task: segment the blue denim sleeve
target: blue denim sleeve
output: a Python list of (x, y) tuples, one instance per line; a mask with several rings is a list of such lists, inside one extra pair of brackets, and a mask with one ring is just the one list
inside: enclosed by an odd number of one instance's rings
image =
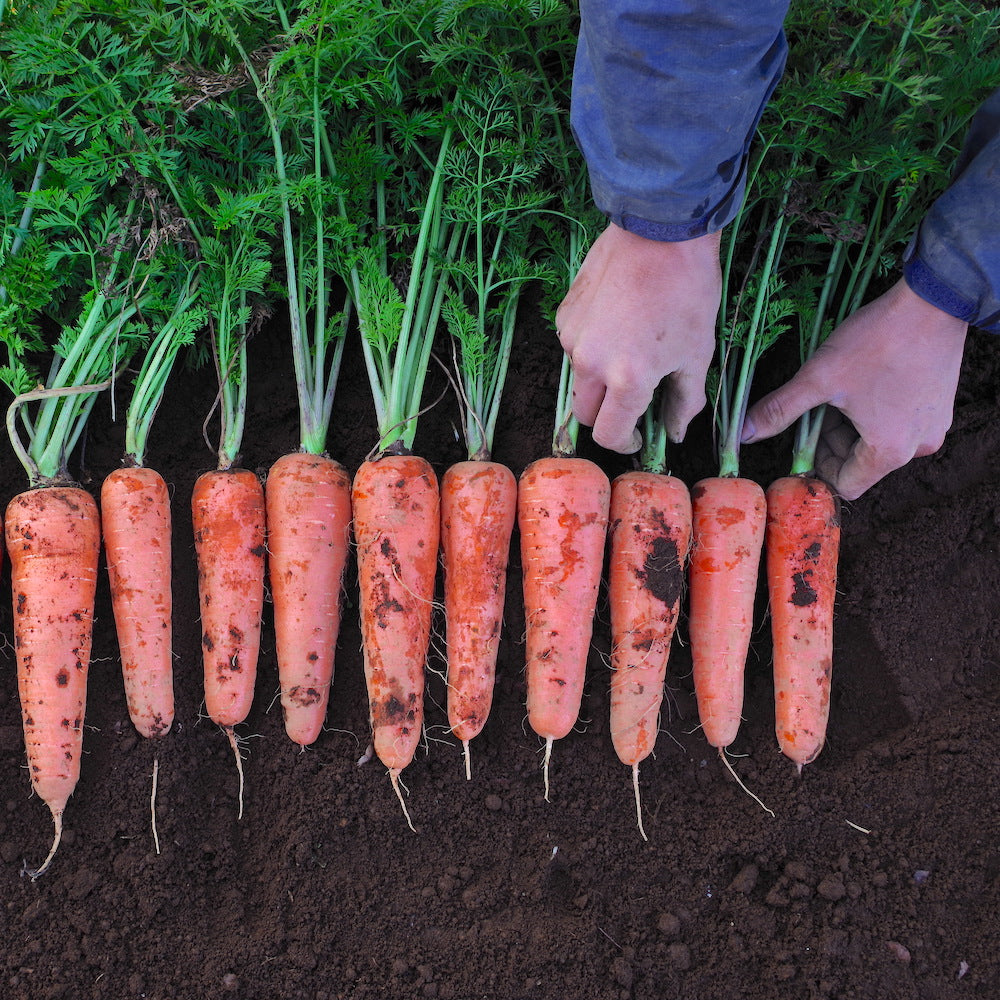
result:
[(789, 0), (580, 0), (581, 26), (574, 70), (571, 116), (574, 135), (587, 163), (594, 200), (600, 210), (622, 228), (653, 239), (677, 242), (723, 228), (738, 212), (745, 187), (748, 152), (759, 118), (783, 71), (788, 48), (781, 28)]
[(946, 312), (988, 332), (1000, 334), (1000, 92), (999, 88), (981, 106), (971, 124), (950, 185), (934, 203), (922, 222), (905, 256), (904, 277), (911, 289), (922, 298)]

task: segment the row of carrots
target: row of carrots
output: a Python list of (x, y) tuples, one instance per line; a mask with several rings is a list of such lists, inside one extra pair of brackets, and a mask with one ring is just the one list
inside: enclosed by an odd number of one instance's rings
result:
[[(823, 745), (829, 708), (833, 611), (839, 531), (837, 501), (822, 481), (799, 475), (780, 479), (766, 493), (750, 480), (728, 477), (703, 480), (690, 491), (677, 477), (636, 470), (610, 482), (600, 467), (587, 459), (555, 455), (533, 462), (517, 481), (509, 469), (493, 461), (466, 461), (449, 468), (439, 484), (430, 463), (414, 454), (389, 454), (363, 463), (354, 476), (329, 457), (299, 452), (278, 459), (262, 487), (256, 474), (237, 468), (204, 473), (193, 488), (192, 517), (198, 564), (206, 712), (227, 734), (240, 764), (235, 728), (246, 719), (253, 701), (266, 574), (273, 600), (281, 699), (287, 736), (304, 747), (317, 739), (325, 719), (340, 621), (342, 582), (353, 536), (357, 551), (361, 623), (373, 745), (404, 808), (398, 777), (413, 758), (422, 730), (424, 679), (439, 553), (444, 569), (449, 727), (465, 748), (467, 774), (471, 774), (470, 745), (489, 716), (503, 613), (508, 555), (515, 520), (520, 533), (526, 630), (527, 712), (531, 727), (545, 742), (545, 786), (553, 743), (566, 736), (577, 722), (606, 545), (610, 542), (609, 583), (612, 635), (611, 732), (618, 757), (632, 768), (640, 830), (638, 767), (654, 748), (670, 645), (687, 576), (694, 680), (701, 723), (709, 743), (723, 752), (737, 736), (759, 561), (765, 537), (773, 630), (777, 737), (782, 751), (800, 766), (814, 759)], [(14, 497), (6, 512), (5, 535), (12, 571), (15, 645), (26, 748), (33, 788), (50, 808), (56, 829), (52, 850), (34, 876), (47, 870), (60, 841), (63, 812), (79, 776), (98, 557), (103, 536), (129, 712), (140, 734), (151, 739), (168, 733), (174, 717), (171, 636), (171, 516), (167, 485), (154, 469), (127, 466), (111, 474), (102, 486), (100, 510), (87, 490), (65, 485), (37, 488)]]

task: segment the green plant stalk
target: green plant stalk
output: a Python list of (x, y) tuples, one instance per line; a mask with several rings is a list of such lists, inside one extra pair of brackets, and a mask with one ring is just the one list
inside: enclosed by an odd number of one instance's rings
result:
[[(875, 244), (871, 247), (872, 233), (877, 229), (873, 224), (867, 227), (858, 260), (853, 267), (835, 321), (838, 326), (852, 312), (860, 307), (878, 261), (891, 235), (904, 216), (904, 206), (908, 207), (908, 201), (901, 204)], [(808, 475), (814, 472), (816, 451), (826, 408), (825, 404), (803, 415), (797, 423), (790, 473), (794, 475)], [(835, 287), (839, 284), (845, 264), (845, 243), (837, 240), (825, 275), (814, 321), (802, 357), (803, 361), (812, 356), (817, 347), (829, 300)], [(921, 4), (918, 0), (913, 5), (894, 54), (893, 65), (879, 97), (878, 108), (884, 112), (893, 85), (892, 81), (899, 72), (906, 47), (912, 35)], [(849, 194), (846, 220), (851, 222), (861, 189), (863, 175), (859, 174)], [(885, 184), (879, 193), (874, 214), (876, 221), (881, 219), (890, 184)], [(867, 23), (853, 40), (845, 56), (849, 61), (867, 29)], [(938, 154), (948, 140), (943, 139), (935, 149), (934, 156)]]
[(45, 388), (53, 393), (42, 398), (36, 419), (32, 425), (28, 448), (24, 447), (8, 422), (8, 429), (12, 434), (11, 443), (28, 476), (30, 488), (69, 479), (65, 463), (79, 439), (99, 390), (85, 388), (110, 377), (114, 370), (113, 354), (107, 351), (126, 322), (139, 311), (144, 304), (142, 300), (123, 307), (111, 321), (101, 321), (109, 300), (101, 293), (91, 304), (81, 333), (90, 343), (92, 349), (72, 363), (54, 364)]
[(186, 339), (179, 335), (178, 326), (196, 306), (200, 295), (197, 285), (197, 277), (189, 276), (175, 302), (172, 311), (147, 351), (135, 383), (126, 416), (125, 429), (125, 462), (137, 466), (144, 466), (147, 441), (151, 426), (162, 400), (166, 384), (172, 371), (177, 356)]
[[(776, 264), (779, 248), (784, 239), (786, 227), (784, 215), (779, 213), (773, 228), (756, 298), (745, 345), (742, 349), (741, 364), (732, 394), (729, 410), (721, 411), (719, 415), (722, 426), (721, 443), (719, 458), (719, 477), (739, 477), (739, 441), (749, 396), (750, 385), (760, 353), (757, 345), (761, 321), (768, 295), (768, 284)], [(786, 202), (788, 190), (786, 186), (785, 197)]]
[[(727, 231), (727, 242), (722, 264), (722, 285), (719, 310), (718, 314), (722, 319), (727, 314), (730, 288), (738, 237), (750, 208), (749, 193), (753, 190), (768, 152), (775, 142), (773, 138), (764, 141), (764, 146), (752, 164), (748, 172), (744, 198), (736, 215)], [(720, 377), (718, 398), (716, 404), (718, 414), (730, 412), (731, 378)]]
[[(228, 274), (226, 284), (218, 310), (219, 326), (217, 345), (217, 372), (219, 377), (221, 425), (217, 470), (226, 472), (233, 467), (240, 453), (245, 428), (248, 366), (246, 346), (248, 332), (246, 322), (236, 323), (232, 305)], [(239, 309), (242, 313), (247, 303), (246, 291), (239, 291)]]
[[(462, 364), (458, 373), (463, 383), (465, 417), (464, 422), (467, 451), (469, 460), (490, 461), (502, 393), (508, 369), (517, 309), (521, 288), (516, 279), (509, 279), (516, 283), (507, 291), (501, 318), (500, 335), (492, 361), (486, 356), (474, 371)], [(506, 236), (505, 223), (510, 213), (508, 208), (503, 209), (497, 222), (497, 233), (487, 260), (486, 247), (486, 223), (483, 194), (486, 188), (485, 166), (488, 134), (488, 128), (483, 128), (477, 152), (476, 188), (478, 194), (474, 229), (477, 277), (476, 288), (476, 321), (479, 334), (485, 339), (490, 296), (507, 282), (495, 282), (494, 277)], [(513, 188), (513, 178), (509, 178), (507, 185), (508, 201)]]
[[(123, 247), (120, 242), (114, 251), (107, 276), (101, 282), (96, 273), (96, 249), (90, 252), (93, 298), (89, 305), (81, 328), (64, 357), (54, 357), (46, 385), (48, 389), (62, 389), (103, 380), (115, 368), (112, 363), (103, 374), (101, 363), (105, 356), (109, 340), (120, 332), (125, 323), (137, 312), (142, 302), (123, 302), (118, 317), (102, 326), (104, 315), (122, 258)], [(28, 453), (34, 467), (42, 478), (51, 479), (59, 475), (72, 448), (67, 446), (71, 439), (75, 441), (82, 429), (81, 415), (85, 417), (85, 400), (77, 394), (44, 397), (34, 421), (26, 425), (30, 439)], [(132, 201), (125, 212), (125, 230), (135, 206)], [(70, 427), (76, 420), (80, 424), (75, 433), (71, 433)]]
[(657, 393), (653, 398), (643, 417), (643, 444), (639, 460), (642, 470), (664, 476), (667, 472), (666, 450), (667, 440), (666, 428), (657, 416), (660, 404)]
[[(576, 454), (579, 430), (579, 423), (572, 411), (573, 387), (573, 373), (569, 355), (564, 352), (561, 365), (555, 412), (555, 424), (552, 442), (552, 457), (574, 457)], [(580, 230), (571, 222), (568, 238), (568, 248), (569, 258), (567, 262), (569, 271), (567, 288), (571, 284), (578, 271), (583, 242)]]
[[(24, 242), (24, 235), (30, 226), (34, 211), (34, 196), (40, 188), (48, 166), (47, 152), (53, 133), (47, 132), (27, 195), (25, 205), (18, 223), (18, 231), (12, 242), (8, 256), (12, 257), (16, 256)], [(0, 284), (0, 305), (4, 304), (8, 298), (6, 288)]]
[[(442, 225), (441, 214), (444, 166), (453, 131), (449, 126), (444, 132), (421, 217), (398, 337), (390, 350), (385, 343), (372, 344), (368, 336), (363, 335), (364, 355), (378, 420), (378, 453), (409, 451), (415, 435), (418, 410), (431, 349), (435, 323), (442, 304), (447, 283), (446, 272), (439, 273), (435, 256), (443, 247), (447, 228)], [(379, 261), (386, 274), (388, 259), (384, 235), (385, 209), (384, 184), (379, 183), (376, 193), (376, 209)], [(455, 227), (448, 254), (456, 252), (460, 236), (459, 227)]]
[(501, 333), (497, 351), (497, 362), (488, 388), (484, 394), (485, 419), (483, 423), (483, 443), (487, 460), (491, 454), (499, 414), (502, 391), (507, 375), (515, 326), (517, 309), (520, 297), (521, 286), (517, 286), (509, 295), (505, 304), (501, 325)]

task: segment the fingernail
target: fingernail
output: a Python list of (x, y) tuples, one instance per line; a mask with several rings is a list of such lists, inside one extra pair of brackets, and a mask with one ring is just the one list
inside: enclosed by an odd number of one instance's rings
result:
[(756, 429), (752, 421), (748, 417), (744, 422), (741, 434), (740, 441), (742, 443), (749, 443), (756, 437)]

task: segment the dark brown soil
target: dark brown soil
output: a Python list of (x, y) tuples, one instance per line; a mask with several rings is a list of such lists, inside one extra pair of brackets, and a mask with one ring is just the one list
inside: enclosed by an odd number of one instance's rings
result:
[[(52, 835), (48, 812), (28, 787), (9, 639), (0, 703), (0, 996), (15, 998), (396, 998), (551, 1000), (604, 998), (937, 1000), (999, 996), (1000, 818), (995, 728), (1000, 710), (1000, 399), (1000, 341), (971, 336), (952, 432), (939, 455), (919, 460), (845, 509), (832, 715), (827, 748), (800, 778), (774, 741), (765, 601), (761, 601), (735, 767), (776, 815), (765, 814), (729, 777), (697, 729), (686, 644), (676, 644), (658, 753), (641, 767), (647, 844), (638, 835), (628, 770), (616, 760), (608, 731), (607, 608), (599, 608), (581, 724), (553, 753), (551, 802), (543, 799), (540, 744), (525, 724), (519, 561), (515, 545), (494, 711), (473, 752), (473, 779), (466, 782), (459, 748), (446, 732), (442, 681), (430, 673), (426, 743), (404, 775), (417, 834), (410, 833), (378, 761), (356, 766), (369, 740), (353, 579), (347, 580), (347, 605), (327, 730), (309, 752), (298, 753), (283, 734), (269, 621), (266, 625), (255, 706), (247, 724), (247, 809), (238, 822), (234, 763), (225, 736), (201, 715), (201, 649), (189, 500), (195, 476), (213, 463), (200, 428), (215, 391), (210, 372), (178, 374), (154, 429), (149, 460), (166, 474), (175, 494), (176, 726), (157, 747), (138, 738), (127, 717), (105, 578), (99, 590), (82, 778), (67, 810), (64, 841), (49, 874), (33, 883), (20, 870), (43, 859)], [(517, 344), (496, 455), (518, 472), (548, 450), (558, 348), (553, 335), (530, 319)], [(285, 330), (276, 322), (253, 345), (246, 465), (261, 470), (298, 441)], [(354, 470), (373, 443), (373, 416), (359, 351), (348, 349), (330, 439), (330, 452)], [(422, 419), (417, 447), (440, 471), (461, 457), (455, 408), (447, 397)], [(85, 456), (91, 490), (117, 462), (123, 438), (104, 400), (95, 411)], [(701, 418), (676, 456), (674, 471), (690, 483), (713, 470), (707, 422)], [(787, 440), (747, 449), (744, 471), (764, 483), (785, 471)], [(154, 852), (149, 819), (150, 775), (159, 754), (157, 814), (162, 853)], [(1, 471), (6, 499), (21, 487), (20, 470), (9, 452)], [(584, 444), (613, 475), (628, 463)], [(0, 632), (10, 634), (10, 610), (0, 607)], [(445, 388), (435, 374), (429, 398)]]

